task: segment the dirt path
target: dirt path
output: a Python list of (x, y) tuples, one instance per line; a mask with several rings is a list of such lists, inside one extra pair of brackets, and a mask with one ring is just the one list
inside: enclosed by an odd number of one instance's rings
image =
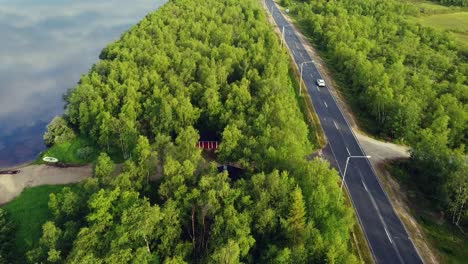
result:
[(404, 159), (410, 157), (409, 147), (386, 142), (379, 141), (374, 139), (355, 131), (356, 136), (360, 144), (366, 153), (368, 155), (372, 156), (371, 160), (376, 164), (390, 160), (399, 159)]
[(45, 165), (29, 165), (18, 169), (19, 169), (21, 173), (14, 175), (4, 174), (0, 174), (0, 205), (9, 202), (20, 194), (25, 188), (43, 185), (50, 185), (76, 183), (79, 182), (91, 176), (92, 174), (92, 166), (88, 165), (81, 167), (58, 168)]

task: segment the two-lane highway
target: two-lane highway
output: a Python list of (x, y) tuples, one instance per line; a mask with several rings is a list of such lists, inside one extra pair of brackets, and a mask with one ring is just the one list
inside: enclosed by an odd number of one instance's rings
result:
[[(377, 263), (423, 263), (416, 249), (402, 223), (396, 214), (369, 161), (362, 158), (350, 158), (345, 181), (360, 222), (365, 234), (374, 257)], [(281, 31), (284, 31), (284, 40), (299, 70), (302, 64), (302, 76), (326, 136), (340, 173), (343, 175), (347, 158), (351, 156), (366, 156), (334, 98), (327, 87), (319, 87), (315, 84), (317, 79), (323, 79), (308, 53), (291, 25), (284, 17), (282, 13), (272, 0), (266, 0), (266, 5), (275, 22)]]

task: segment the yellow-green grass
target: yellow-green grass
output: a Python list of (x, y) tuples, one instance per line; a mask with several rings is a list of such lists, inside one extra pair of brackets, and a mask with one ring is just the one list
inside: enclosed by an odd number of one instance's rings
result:
[(422, 12), (426, 11), (433, 12), (441, 12), (450, 11), (451, 9), (450, 7), (442, 5), (432, 2), (428, 1), (414, 0), (410, 0), (408, 1), (412, 3), (416, 6), (419, 7)]
[(454, 33), (454, 35), (459, 41), (463, 46), (468, 46), (468, 12), (454, 12), (456, 13), (439, 14), (427, 16), (423, 16), (413, 19), (417, 22), (424, 26), (432, 27), (440, 30), (444, 30), (449, 31)]
[(419, 17), (417, 20), (423, 25), (429, 26), (440, 29), (444, 30), (448, 30), (463, 33), (468, 33), (468, 12), (454, 12), (456, 13), (444, 14), (440, 14), (428, 16)]
[(454, 33), (455, 37), (460, 40), (460, 41), (463, 45), (466, 51), (467, 49), (468, 51), (468, 34)]
[[(11, 214), (10, 215), (17, 227), (16, 238), (16, 247), (18, 258), (23, 258), (26, 252), (36, 246), (42, 234), (42, 226), (50, 216), (50, 213), (48, 207), (49, 194), (59, 192), (66, 186), (72, 187), (77, 185), (56, 185), (52, 186), (46, 185), (26, 189), (16, 198), (2, 207)], [(18, 259), (18, 263), (23, 260)]]
[(422, 0), (401, 0), (409, 2), (419, 9), (421, 15), (427, 15), (440, 14), (457, 12), (464, 11), (468, 11), (468, 8), (464, 7), (456, 6), (448, 6), (439, 4), (435, 2), (428, 1)]
[(428, 1), (420, 0), (405, 0), (418, 8), (421, 16), (412, 18), (412, 20), (426, 26), (432, 27), (441, 30), (445, 30), (453, 32), (455, 36), (464, 47), (468, 47), (468, 8), (455, 6), (447, 6)]

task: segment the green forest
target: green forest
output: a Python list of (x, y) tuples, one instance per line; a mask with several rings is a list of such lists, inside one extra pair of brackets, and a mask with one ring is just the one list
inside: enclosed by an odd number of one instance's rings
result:
[[(170, 0), (157, 11), (150, 14), (115, 42), (103, 49), (100, 59), (67, 95), (65, 116), (52, 121), (44, 138), (49, 145), (61, 144), (76, 140), (88, 140), (102, 151), (95, 155), (93, 148), (79, 149), (83, 159), (97, 156), (94, 167), (94, 176), (73, 188), (65, 187), (61, 192), (50, 195), (48, 205), (51, 216), (42, 227), (42, 235), (35, 247), (27, 252), (25, 259), (30, 263), (339, 263), (359, 263), (350, 250), (350, 232), (355, 223), (351, 208), (345, 206), (338, 184), (338, 173), (321, 160), (306, 161), (315, 144), (309, 140), (309, 131), (299, 107), (289, 73), (290, 60), (257, 0)], [(226, 172), (218, 172), (217, 165), (196, 147), (198, 140), (208, 139), (222, 142), (216, 154), (216, 162), (234, 164), (244, 169), (244, 176), (235, 180)], [(0, 239), (0, 262), (21, 261), (9, 254), (13, 227), (0, 210)]]
[(466, 145), (468, 141), (468, 55), (449, 34), (410, 21), (406, 19), (420, 11), (411, 4), (394, 0), (383, 1), (375, 0), (352, 0), (330, 1), (323, 0), (305, 1), (296, 1), (284, 0), (282, 4), (289, 7), (293, 16), (323, 54), (334, 72), (344, 91), (367, 125), (371, 132), (385, 138), (391, 138), (412, 146), (412, 158), (409, 169), (420, 189), (440, 208), (449, 213), (451, 221), (458, 225), (467, 224), (468, 212), (466, 205), (468, 197), (468, 170)]

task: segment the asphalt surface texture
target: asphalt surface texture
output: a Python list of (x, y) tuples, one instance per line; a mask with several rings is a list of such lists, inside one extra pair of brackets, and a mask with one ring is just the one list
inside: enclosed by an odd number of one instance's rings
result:
[[(350, 158), (345, 179), (345, 184), (349, 192), (359, 220), (369, 244), (376, 263), (423, 263), (403, 224), (397, 215), (381, 185), (372, 166), (367, 158), (357, 158)], [(266, 0), (266, 6), (273, 17), (278, 27), (283, 34), (287, 46), (299, 69), (302, 67), (302, 77), (309, 93), (327, 138), (332, 155), (331, 164), (336, 166), (343, 178), (347, 158), (351, 156), (366, 156), (353, 133), (349, 124), (342, 113), (334, 98), (327, 87), (317, 87), (317, 79), (323, 79), (311, 58), (290, 23), (284, 18), (283, 14), (272, 0)]]

